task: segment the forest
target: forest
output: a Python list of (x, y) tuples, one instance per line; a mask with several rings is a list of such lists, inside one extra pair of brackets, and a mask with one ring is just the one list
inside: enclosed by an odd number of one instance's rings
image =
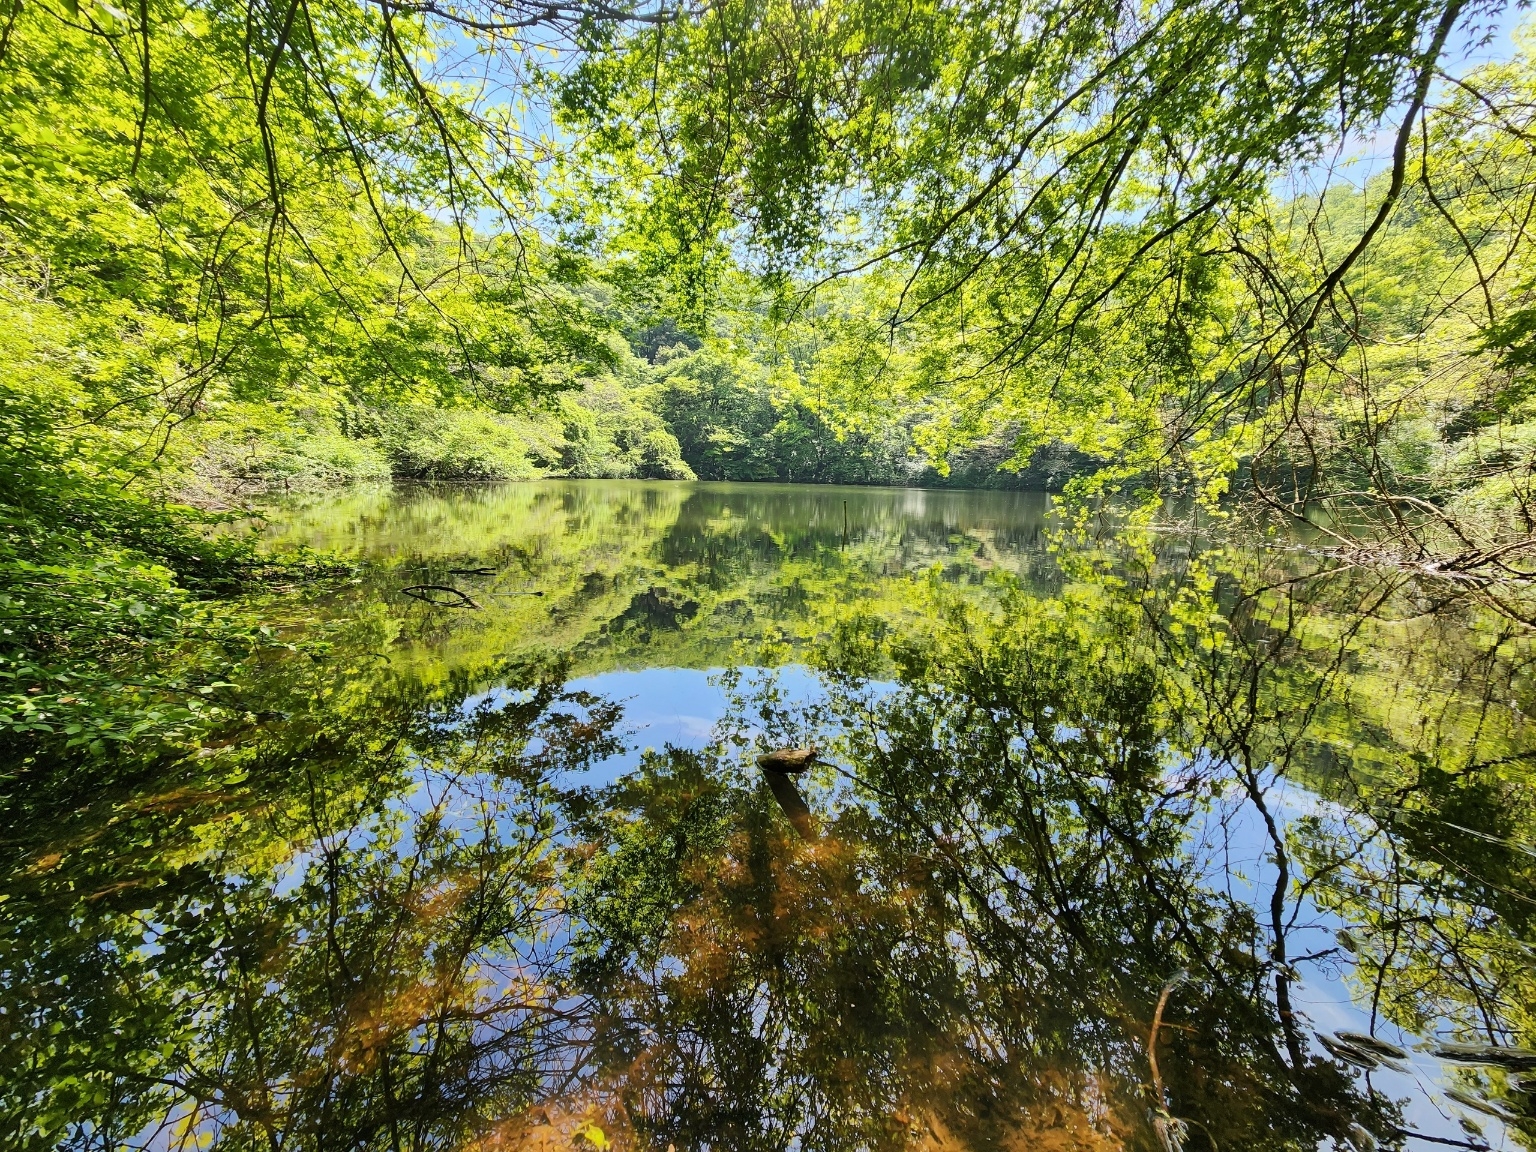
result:
[(1536, 1148), (1536, 24), (1511, 0), (0, 0), (0, 1147), (36, 1152), (701, 1150), (1189, 1152)]
[(1311, 526), (1352, 556), (1452, 573), (1501, 589), (1520, 582), (1536, 530), (1536, 273), (1527, 231), (1536, 202), (1536, 80), (1520, 30), (1512, 59), (1466, 62), (1515, 15), (1490, 0), (1284, 0), (1260, 5), (1174, 0), (1144, 8), (1023, 1), (676, 4), (290, 0), (6, 2), (0, 27), (0, 516), (0, 712), (10, 733), (120, 731), (116, 721), (70, 711), (143, 695), (135, 722), (163, 726), (198, 702), (150, 707), (165, 689), (139, 656), (165, 641), (222, 663), (260, 632), (223, 602), (276, 562), (227, 529), (248, 493), (367, 481), (622, 477), (1053, 489), (1084, 508), (1109, 499), (1148, 510), (1173, 497)]

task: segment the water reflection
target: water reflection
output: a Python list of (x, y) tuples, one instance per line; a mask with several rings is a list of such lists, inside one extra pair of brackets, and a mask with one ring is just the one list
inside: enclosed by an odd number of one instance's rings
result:
[[(1529, 1147), (1535, 1144), (1536, 850), (1528, 641), (1523, 633), (1419, 583), (1342, 569), (1278, 547), (1124, 532), (1052, 542), (1043, 508), (1005, 496), (615, 484), (369, 497), (293, 513), (284, 532), (325, 544), (347, 531), (369, 564), (363, 585), (315, 593), (330, 620), (326, 651), (300, 650), (245, 687), (254, 720), (197, 755), (156, 764), (56, 766), (21, 782), (4, 817), (0, 1143), (7, 1147), (1018, 1149)], [(463, 612), (409, 602), (395, 587), (484, 565), (492, 576), (455, 576), (486, 609)], [(788, 785), (755, 767), (760, 750), (816, 744), (827, 762)], [(686, 663), (731, 665), (702, 693), (695, 674), (614, 670)]]
[[(474, 665), (514, 652), (555, 647), (571, 656), (580, 671), (615, 665), (716, 667), (738, 661), (736, 647), (777, 633), (794, 646), (815, 634), (808, 629), (815, 603), (831, 595), (854, 600), (895, 577), (937, 568), (951, 579), (979, 585), (1004, 574), (1048, 590), (1061, 577), (1047, 550), (1048, 498), (1042, 494), (760, 485), (573, 481), (450, 489), (371, 490), (278, 509), (269, 530), (273, 540), (339, 551), (370, 562), (365, 583), (353, 593), (357, 603), (389, 609), (385, 623), (394, 660), (427, 677), (440, 667)], [(401, 588), (426, 584), (458, 587), (484, 609), (466, 611), (423, 604), (402, 594)]]

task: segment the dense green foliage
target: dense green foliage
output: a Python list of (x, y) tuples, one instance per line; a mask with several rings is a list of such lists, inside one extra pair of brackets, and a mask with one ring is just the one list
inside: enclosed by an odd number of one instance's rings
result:
[[(776, 290), (796, 379), (837, 424), (878, 433), (905, 419), (913, 442), (937, 461), (981, 440), (1004, 445), (1013, 467), (1068, 448), (1086, 491), (1195, 489), (1213, 501), (1235, 483), (1285, 515), (1309, 518), (1324, 500), (1364, 506), (1412, 557), (1495, 578), (1528, 541), (1525, 352), (1529, 331), (1532, 82), (1528, 56), (1468, 71), (1453, 45), (1474, 40), (1499, 9), (1469, 4), (1233, 5), (1187, 0), (1146, 8), (987, 2), (906, 10), (871, 1), (810, 12), (773, 3), (714, 6), (588, 58), (564, 90), (566, 115), (585, 130), (592, 187), (618, 217), (609, 244), (676, 286), (679, 299), (703, 312), (726, 298), (744, 246)], [(1375, 135), (1385, 155), (1362, 162), (1357, 141)]]
[[(1153, 6), (978, 0), (906, 8), (860, 0), (810, 10), (757, 0), (659, 8), (498, 0), (454, 8), (309, 0), (142, 0), (129, 12), (96, 0), (58, 8), (19, 2), (0, 7), (0, 604), (0, 747), (16, 757), (144, 752), (252, 718), (237, 699), (274, 647), (298, 642), (271, 606), (235, 605), (229, 594), (283, 578), (350, 578), (297, 557), (260, 559), (236, 515), (244, 494), (360, 480), (502, 480), (557, 476), (1068, 488), (1077, 497), (1194, 492), (1211, 505), (1233, 486), (1350, 543), (1320, 500), (1369, 505), (1380, 553), (1492, 583), (1515, 575), (1532, 535), (1531, 204), (1533, 80), (1526, 56), (1451, 78), (1452, 50), (1502, 14), (1496, 3), (1428, 0), (1242, 5), (1186, 0)], [(1354, 189), (1326, 179), (1331, 151), (1375, 132), (1393, 141), (1385, 169)], [(1487, 583), (1486, 600), (1526, 620), (1519, 595)]]
[[(1536, 550), (1536, 65), (1521, 34), (1512, 59), (1464, 68), (1460, 52), (1512, 13), (1502, 0), (836, 0), (832, 3), (485, 0), (0, 0), (0, 1145), (22, 1149), (623, 1149), (1078, 1148), (1095, 1152), (1400, 1147), (1419, 1133), (1426, 1078), (1475, 1148), (1484, 1123), (1536, 1140), (1532, 783), (1531, 556)], [(640, 748), (624, 707), (573, 676), (723, 667), (724, 718), (686, 747)], [(1350, 1047), (1309, 992), (1342, 983), (1364, 1028), (1468, 1045), (1443, 1057)], [(757, 751), (810, 743), (824, 755), (798, 785), (757, 772)], [(1067, 494), (919, 492), (909, 487), (1064, 488)], [(1249, 508), (1219, 536), (1192, 527)]]
[[(622, 370), (624, 350), (586, 298), (531, 234), (469, 232), (467, 214), (529, 203), (533, 163), (521, 137), (446, 79), (422, 77), (435, 42), (423, 23), (341, 4), (266, 9), (145, 3), (129, 14), (99, 3), (62, 11), (30, 4), (6, 6), (0, 39), (0, 406), (5, 424), (1, 588), (7, 625), (0, 648), (5, 740), (47, 737), (102, 750), (101, 740), (184, 734), (229, 717), (217, 706), (218, 689), (263, 642), (257, 624), (205, 602), (209, 594), (237, 589), (256, 563), (237, 535), (210, 542), (204, 517), (175, 505), (179, 493), (205, 504), (239, 479), (535, 475), (528, 447), (594, 473), (685, 474), (657, 419), (602, 393), (603, 373)], [(541, 419), (529, 407), (592, 379), (596, 404), (555, 403)]]

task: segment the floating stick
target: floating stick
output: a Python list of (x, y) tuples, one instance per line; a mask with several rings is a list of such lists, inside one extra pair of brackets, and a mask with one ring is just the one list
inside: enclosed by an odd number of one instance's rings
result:
[[(406, 586), (400, 590), (406, 595), (432, 605), (442, 607), (479, 609), (481, 606), (467, 594), (456, 588), (449, 586), (426, 584)], [(444, 600), (436, 599), (427, 593), (434, 592), (445, 593), (457, 598), (456, 600)]]

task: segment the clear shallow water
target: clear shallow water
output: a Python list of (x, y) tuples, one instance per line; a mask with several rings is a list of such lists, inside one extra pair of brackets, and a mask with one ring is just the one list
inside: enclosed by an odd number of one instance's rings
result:
[[(5, 1135), (6, 1146), (388, 1148), (1125, 1148), (1530, 1147), (1536, 1023), (1531, 694), (1526, 633), (1454, 591), (1344, 568), (1270, 539), (1185, 531), (1064, 533), (1042, 495), (592, 482), (341, 494), (273, 510), (269, 537), (343, 552), (358, 576), (273, 589), (269, 608), (295, 646), (248, 687), (252, 721), (187, 759), (44, 781), (6, 828)], [(768, 781), (753, 760), (762, 749), (813, 743), (825, 762), (794, 782)], [(454, 588), (478, 607), (437, 607), (402, 592), (419, 584)], [(1434, 1055), (1448, 1041), (1486, 1045), (1454, 1063)], [(1372, 1035), (1404, 1052), (1367, 1051), (1338, 1032)]]

